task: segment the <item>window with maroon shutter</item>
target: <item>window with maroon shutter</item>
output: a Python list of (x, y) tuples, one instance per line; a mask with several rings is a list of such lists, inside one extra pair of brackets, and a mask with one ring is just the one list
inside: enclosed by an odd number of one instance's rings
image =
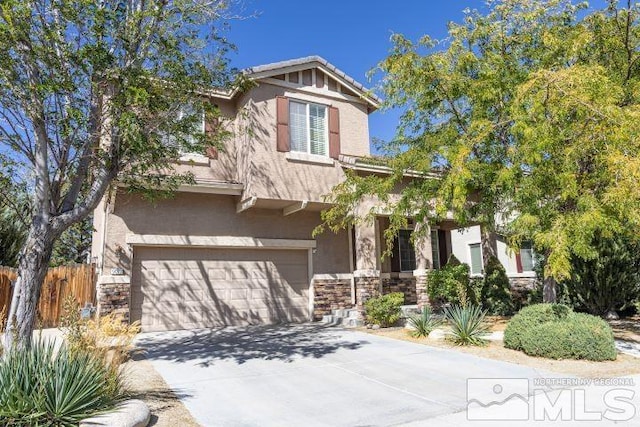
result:
[(339, 114), (339, 110), (335, 107), (329, 107), (329, 156), (334, 159), (338, 159), (340, 154), (340, 131)]
[(522, 262), (521, 253), (519, 250), (515, 255), (517, 273), (523, 273), (523, 269)]
[(284, 152), (290, 151), (289, 122), (289, 100), (285, 97), (279, 96), (276, 98), (277, 104), (277, 151)]
[[(218, 117), (213, 117), (205, 120), (205, 134), (210, 137), (217, 130), (220, 125), (220, 121)], [(214, 160), (218, 160), (218, 148), (211, 146), (206, 148), (206, 152), (205, 153), (207, 157)]]

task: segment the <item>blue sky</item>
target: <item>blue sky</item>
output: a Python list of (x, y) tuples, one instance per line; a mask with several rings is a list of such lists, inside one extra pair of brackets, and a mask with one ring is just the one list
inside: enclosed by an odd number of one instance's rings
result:
[[(257, 17), (239, 21), (232, 21), (228, 36), (238, 49), (237, 53), (231, 54), (232, 64), (240, 68), (311, 55), (320, 55), (366, 86), (373, 87), (373, 82), (368, 82), (365, 74), (386, 56), (391, 46), (390, 35), (395, 31), (415, 40), (426, 33), (436, 38), (446, 37), (447, 22), (460, 20), (463, 15), (461, 11), (467, 7), (480, 9), (484, 7), (484, 0), (397, 0), (393, 1), (371, 0), (328, 0), (305, 2), (286, 0), (244, 0), (245, 16), (256, 11)], [(370, 136), (385, 139), (393, 138), (399, 112), (378, 112), (370, 115)]]

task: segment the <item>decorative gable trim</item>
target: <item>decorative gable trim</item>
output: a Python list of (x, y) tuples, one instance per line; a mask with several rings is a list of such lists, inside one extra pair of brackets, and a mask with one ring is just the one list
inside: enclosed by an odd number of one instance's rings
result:
[[(245, 70), (245, 74), (250, 78), (254, 80), (270, 79), (278, 81), (282, 83), (293, 83), (289, 76), (284, 81), (273, 78), (282, 74), (288, 74), (299, 72), (297, 84), (312, 87), (323, 90), (323, 94), (330, 93), (333, 85), (329, 83), (332, 78), (337, 82), (336, 88), (343, 86), (356, 95), (361, 97), (368, 105), (374, 109), (379, 108), (381, 100), (373, 94), (368, 91), (364, 86), (321, 57), (317, 56), (312, 56), (297, 59), (258, 66)], [(316, 71), (308, 72), (312, 69), (320, 70), (322, 74), (329, 78), (326, 85), (318, 83), (314, 76), (317, 78)], [(350, 95), (346, 95), (356, 98)]]

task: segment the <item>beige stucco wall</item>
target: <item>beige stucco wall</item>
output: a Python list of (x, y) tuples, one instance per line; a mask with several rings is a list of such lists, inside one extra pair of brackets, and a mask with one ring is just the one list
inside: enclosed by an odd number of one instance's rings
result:
[(369, 155), (368, 117), (365, 105), (352, 102), (347, 102), (269, 84), (261, 84), (242, 97), (239, 102), (239, 112), (236, 127), (238, 133), (236, 143), (239, 151), (245, 153), (245, 158), (239, 161), (239, 169), (242, 174), (240, 181), (245, 184), (244, 198), (255, 196), (259, 198), (291, 200), (307, 200), (315, 202), (323, 202), (323, 196), (344, 179), (344, 172), (337, 162), (327, 165), (287, 159), (287, 153), (276, 151), (276, 96), (285, 96), (294, 100), (298, 95), (300, 100), (330, 105), (339, 109), (340, 127), (341, 153), (362, 156)]
[(329, 95), (325, 96), (291, 88), (287, 88), (260, 82), (234, 101), (214, 100), (221, 110), (224, 128), (232, 134), (224, 143), (224, 148), (219, 151), (218, 159), (209, 160), (206, 164), (194, 164), (186, 163), (175, 166), (178, 173), (192, 172), (197, 180), (209, 181), (213, 180), (241, 182), (246, 186), (242, 199), (254, 196), (266, 199), (295, 200), (308, 200), (312, 202), (323, 202), (323, 196), (344, 179), (344, 172), (335, 160), (330, 165), (311, 163), (287, 158), (287, 154), (276, 151), (276, 96), (283, 96), (308, 102), (314, 102), (339, 108), (341, 153), (356, 156), (370, 155), (367, 105), (361, 103), (336, 99)]
[[(131, 253), (126, 244), (126, 234), (209, 236), (244, 236), (279, 239), (313, 239), (312, 231), (320, 222), (320, 212), (303, 211), (284, 217), (280, 210), (252, 209), (236, 214), (236, 197), (228, 196), (185, 193), (179, 193), (173, 198), (150, 203), (137, 195), (122, 193), (117, 196), (114, 212), (109, 215), (105, 253), (104, 272), (113, 267), (122, 267), (128, 275), (130, 273)], [(349, 258), (348, 235), (345, 230), (337, 234), (326, 232), (315, 238), (317, 246), (313, 259), (313, 274), (349, 273)]]

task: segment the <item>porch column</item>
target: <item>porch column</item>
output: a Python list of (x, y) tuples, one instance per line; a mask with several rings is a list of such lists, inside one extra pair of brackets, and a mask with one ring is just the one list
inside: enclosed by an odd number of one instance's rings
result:
[(355, 225), (355, 237), (354, 246), (356, 257), (356, 269), (353, 274), (355, 287), (356, 299), (356, 308), (361, 315), (364, 314), (364, 303), (370, 298), (379, 295), (381, 292), (380, 272), (377, 268), (377, 261), (376, 235), (378, 231), (374, 220), (363, 222)]
[(428, 223), (420, 223), (416, 225), (415, 231), (419, 237), (415, 240), (414, 245), (416, 260), (416, 270), (413, 271), (413, 274), (416, 279), (416, 291), (418, 308), (420, 309), (430, 304), (427, 288), (428, 285), (427, 280), (429, 271), (433, 268), (433, 258), (431, 240), (431, 230)]

